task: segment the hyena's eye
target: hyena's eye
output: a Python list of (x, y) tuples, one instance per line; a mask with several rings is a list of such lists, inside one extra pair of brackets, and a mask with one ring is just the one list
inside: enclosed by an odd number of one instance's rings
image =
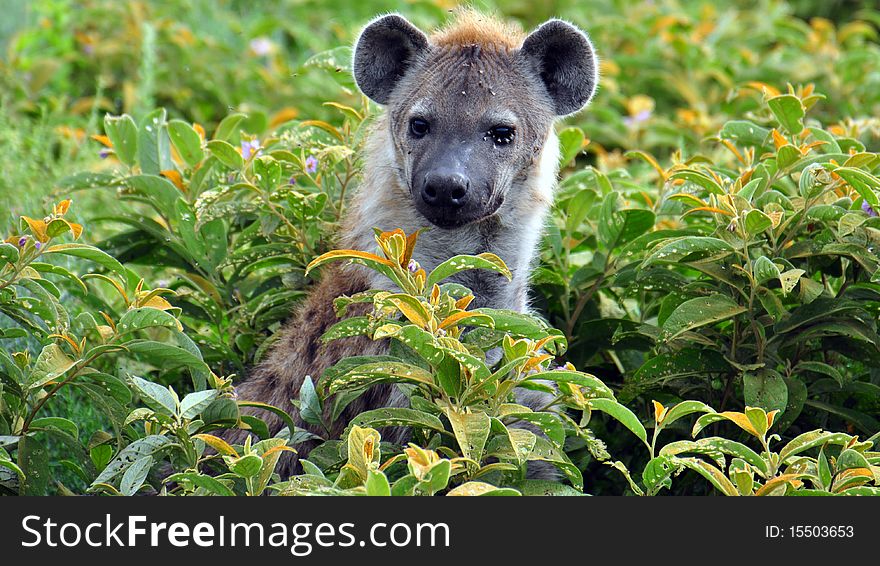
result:
[(513, 126), (497, 125), (489, 129), (486, 135), (493, 140), (496, 145), (502, 146), (510, 144), (513, 140), (515, 135), (515, 130)]
[(414, 118), (410, 120), (410, 130), (413, 135), (418, 138), (422, 137), (428, 133), (430, 128), (429, 124), (426, 120), (419, 118)]

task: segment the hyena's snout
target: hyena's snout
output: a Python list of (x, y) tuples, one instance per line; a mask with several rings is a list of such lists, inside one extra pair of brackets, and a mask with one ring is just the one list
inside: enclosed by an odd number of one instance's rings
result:
[(455, 228), (484, 218), (494, 213), (501, 201), (492, 198), (493, 172), (484, 164), (488, 161), (470, 148), (465, 148), (452, 156), (446, 155), (426, 154), (422, 164), (414, 172), (413, 179), (412, 196), (415, 206), (424, 217), (433, 224), (441, 228)]
[(468, 203), (469, 197), (470, 181), (466, 175), (453, 169), (445, 168), (428, 172), (425, 176), (421, 191), (421, 198), (424, 204), (440, 214), (453, 214)]

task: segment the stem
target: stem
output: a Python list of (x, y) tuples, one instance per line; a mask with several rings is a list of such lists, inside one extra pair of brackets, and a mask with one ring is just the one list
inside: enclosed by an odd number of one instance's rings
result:
[(80, 370), (90, 365), (90, 364), (102, 354), (97, 354), (92, 356), (76, 369), (70, 377), (58, 383), (42, 398), (36, 403), (23, 424), (21, 430), (22, 434), (27, 433), (31, 423), (34, 419), (39, 411), (45, 404), (52, 397), (64, 386), (76, 379), (79, 375)]
[(603, 273), (598, 277), (596, 281), (586, 293), (580, 297), (571, 316), (566, 325), (566, 338), (570, 344), (571, 342), (575, 326), (577, 321), (586, 305), (593, 296), (605, 279), (607, 270), (608, 268), (609, 260), (606, 260), (606, 263), (603, 269)]

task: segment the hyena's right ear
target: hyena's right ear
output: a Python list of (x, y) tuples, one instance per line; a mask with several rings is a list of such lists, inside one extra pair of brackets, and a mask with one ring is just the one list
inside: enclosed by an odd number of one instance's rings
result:
[(359, 87), (364, 94), (379, 104), (387, 104), (393, 89), (415, 57), (429, 46), (427, 36), (402, 16), (394, 14), (378, 18), (366, 26), (357, 40), (354, 52), (354, 77)]
[(586, 34), (575, 26), (562, 20), (552, 19), (543, 24), (526, 38), (520, 52), (544, 84), (553, 102), (556, 114), (562, 116), (577, 112), (589, 102), (595, 92), (598, 81), (598, 64), (592, 44)]

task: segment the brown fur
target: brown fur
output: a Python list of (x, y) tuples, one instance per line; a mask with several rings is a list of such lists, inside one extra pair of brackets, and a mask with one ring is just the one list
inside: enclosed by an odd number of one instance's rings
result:
[[(352, 417), (365, 410), (382, 404), (392, 394), (392, 386), (377, 386), (350, 405), (333, 425), (329, 432), (302, 422), (298, 411), (291, 403), (291, 399), (297, 399), (305, 376), (310, 376), (316, 382), (325, 370), (343, 358), (359, 355), (374, 355), (383, 353), (387, 347), (383, 342), (375, 342), (365, 337), (341, 339), (324, 344), (320, 338), (338, 319), (333, 308), (333, 299), (343, 295), (351, 295), (369, 288), (368, 281), (360, 270), (349, 268), (326, 268), (320, 281), (281, 332), (281, 338), (272, 348), (268, 357), (254, 371), (250, 378), (237, 387), (238, 400), (258, 401), (278, 407), (290, 413), (297, 425), (321, 436), (338, 437)], [(271, 432), (276, 433), (284, 424), (274, 413), (248, 407), (244, 412), (258, 416), (266, 422)], [(289, 457), (282, 460), (279, 472), (284, 476), (290, 475), (295, 465), (295, 459)], [(296, 446), (300, 456), (305, 456), (314, 447), (315, 441)], [(228, 435), (227, 440), (241, 443), (248, 433), (235, 432)], [(330, 402), (325, 402), (325, 421), (329, 422)]]
[(466, 46), (470, 45), (493, 46), (514, 49), (521, 45), (525, 37), (521, 29), (516, 25), (500, 20), (493, 16), (481, 13), (471, 9), (458, 9), (449, 25), (437, 31), (430, 36), (431, 42), (438, 46)]

